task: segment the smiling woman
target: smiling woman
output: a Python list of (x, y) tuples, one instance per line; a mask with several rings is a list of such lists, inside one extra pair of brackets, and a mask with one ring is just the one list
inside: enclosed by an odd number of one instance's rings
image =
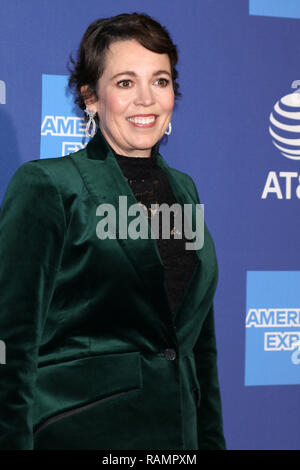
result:
[[(174, 105), (174, 92), (172, 82), (167, 78), (171, 76), (171, 67), (168, 55), (156, 53), (144, 48), (136, 39), (113, 42), (109, 47), (105, 59), (106, 66), (102, 75), (99, 79), (96, 87), (97, 99), (90, 98), (84, 101), (88, 110), (97, 113), (103, 135), (116, 152), (128, 156), (134, 156), (149, 157), (153, 146), (161, 139), (169, 125)], [(85, 85), (80, 89), (84, 93)]]
[[(77, 94), (76, 102), (88, 113), (94, 115), (105, 138), (117, 153), (127, 156), (137, 156), (146, 157), (150, 156), (151, 148), (162, 138), (170, 123), (175, 97), (181, 97), (176, 80), (178, 73), (175, 67), (178, 59), (177, 50), (168, 33), (155, 21), (145, 15), (128, 15), (118, 15), (118, 22), (111, 19), (98, 20), (89, 26), (82, 40), (77, 62), (71, 58), (74, 69), (69, 81), (70, 87), (75, 87)], [(127, 31), (130, 24), (131, 34)], [(96, 63), (94, 59), (95, 53), (97, 58)]]
[[(84, 149), (67, 156), (30, 161), (22, 164), (9, 183), (0, 214), (0, 323), (1, 339), (6, 346), (7, 360), (0, 368), (0, 414), (0, 449), (70, 449), (151, 450), (224, 449), (220, 392), (218, 380), (213, 300), (219, 274), (214, 244), (204, 223), (204, 243), (193, 249), (186, 248), (186, 219), (173, 216), (172, 207), (190, 207), (188, 234), (198, 229), (197, 208), (200, 202), (196, 186), (190, 176), (169, 166), (159, 152), (159, 143), (170, 124), (175, 100), (180, 96), (176, 79), (177, 49), (165, 28), (146, 14), (131, 13), (97, 20), (89, 26), (82, 39), (69, 82), (75, 94), (75, 101), (88, 116), (87, 121), (94, 124), (95, 133)], [(168, 207), (161, 225), (167, 228), (155, 240), (151, 236), (151, 222), (144, 218), (149, 237), (127, 236), (132, 220), (118, 200), (123, 197), (132, 206), (158, 211), (163, 205)], [(98, 237), (99, 209), (110, 206), (116, 221), (110, 229), (116, 236)]]

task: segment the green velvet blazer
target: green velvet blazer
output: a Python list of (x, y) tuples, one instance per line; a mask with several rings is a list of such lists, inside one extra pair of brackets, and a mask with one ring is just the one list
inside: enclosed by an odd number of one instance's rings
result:
[[(99, 130), (84, 149), (64, 157), (33, 160), (22, 164), (9, 182), (0, 213), (0, 338), (5, 346), (5, 362), (0, 365), (0, 449), (85, 449), (142, 450), (225, 449), (223, 432), (220, 393), (218, 380), (213, 301), (218, 275), (217, 261), (213, 242), (205, 224), (204, 245), (197, 252), (198, 262), (179, 308), (173, 318), (164, 281), (164, 269), (155, 239), (101, 239), (96, 235), (97, 207), (103, 203), (113, 204), (118, 215), (119, 194), (128, 196), (128, 206), (137, 201), (118, 164), (111, 148)], [(165, 170), (177, 201), (181, 204), (200, 204), (195, 184), (190, 176), (169, 166), (158, 152), (157, 163)]]

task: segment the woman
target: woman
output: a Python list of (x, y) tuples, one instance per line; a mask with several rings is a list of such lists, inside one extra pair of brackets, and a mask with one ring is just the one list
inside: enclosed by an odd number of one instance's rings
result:
[[(137, 203), (147, 217), (163, 203), (195, 206), (200, 203), (196, 188), (190, 176), (168, 166), (158, 151), (160, 141), (169, 127), (175, 98), (179, 96), (176, 70), (177, 50), (165, 28), (147, 15), (132, 13), (95, 21), (85, 32), (69, 83), (76, 91), (76, 102), (87, 113), (89, 133), (98, 123), (99, 129), (84, 149), (64, 157), (35, 160), (23, 164), (10, 181), (1, 209), (0, 264), (0, 332), (6, 346), (6, 365), (1, 365), (0, 434), (0, 449), (175, 449), (225, 449), (217, 371), (213, 305), (213, 297), (217, 282), (217, 265), (213, 243), (205, 225), (204, 244), (200, 249), (186, 250), (182, 226), (171, 223), (169, 238), (139, 238), (121, 234), (121, 226), (126, 218), (118, 196), (126, 197), (127, 207)], [(110, 216), (105, 231), (101, 225), (108, 207), (115, 209), (116, 219)]]

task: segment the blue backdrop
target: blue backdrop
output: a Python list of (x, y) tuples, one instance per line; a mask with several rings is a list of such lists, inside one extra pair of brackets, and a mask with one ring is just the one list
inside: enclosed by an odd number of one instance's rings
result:
[(219, 282), (215, 298), (215, 308), (219, 371), (223, 405), (225, 433), (229, 449), (300, 449), (299, 423), (300, 349), (299, 181), (300, 135), (300, 32), (300, 2), (296, 0), (154, 0), (116, 0), (109, 2), (98, 0), (30, 0), (0, 0), (0, 124), (1, 150), (0, 173), (0, 201), (15, 170), (25, 161), (48, 156), (56, 157), (80, 148), (81, 122), (65, 92), (68, 55), (75, 52), (86, 27), (97, 18), (135, 11), (149, 14), (166, 26), (179, 49), (179, 80), (183, 96), (176, 106), (172, 118), (172, 134), (159, 150), (170, 165), (191, 175), (197, 186), (201, 201), (205, 206), (205, 218), (215, 242), (219, 263)]

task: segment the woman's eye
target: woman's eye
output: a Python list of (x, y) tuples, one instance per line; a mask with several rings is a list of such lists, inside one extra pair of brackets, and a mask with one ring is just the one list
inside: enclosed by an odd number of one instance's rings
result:
[(123, 83), (128, 83), (132, 81), (129, 80), (123, 80), (121, 81), (120, 82), (119, 80), (118, 85), (124, 88), (128, 88), (128, 86), (124, 85), (126, 86), (120, 85)]
[(156, 81), (164, 82), (162, 84), (163, 87), (168, 85), (169, 81), (170, 80), (163, 78), (161, 78)]

